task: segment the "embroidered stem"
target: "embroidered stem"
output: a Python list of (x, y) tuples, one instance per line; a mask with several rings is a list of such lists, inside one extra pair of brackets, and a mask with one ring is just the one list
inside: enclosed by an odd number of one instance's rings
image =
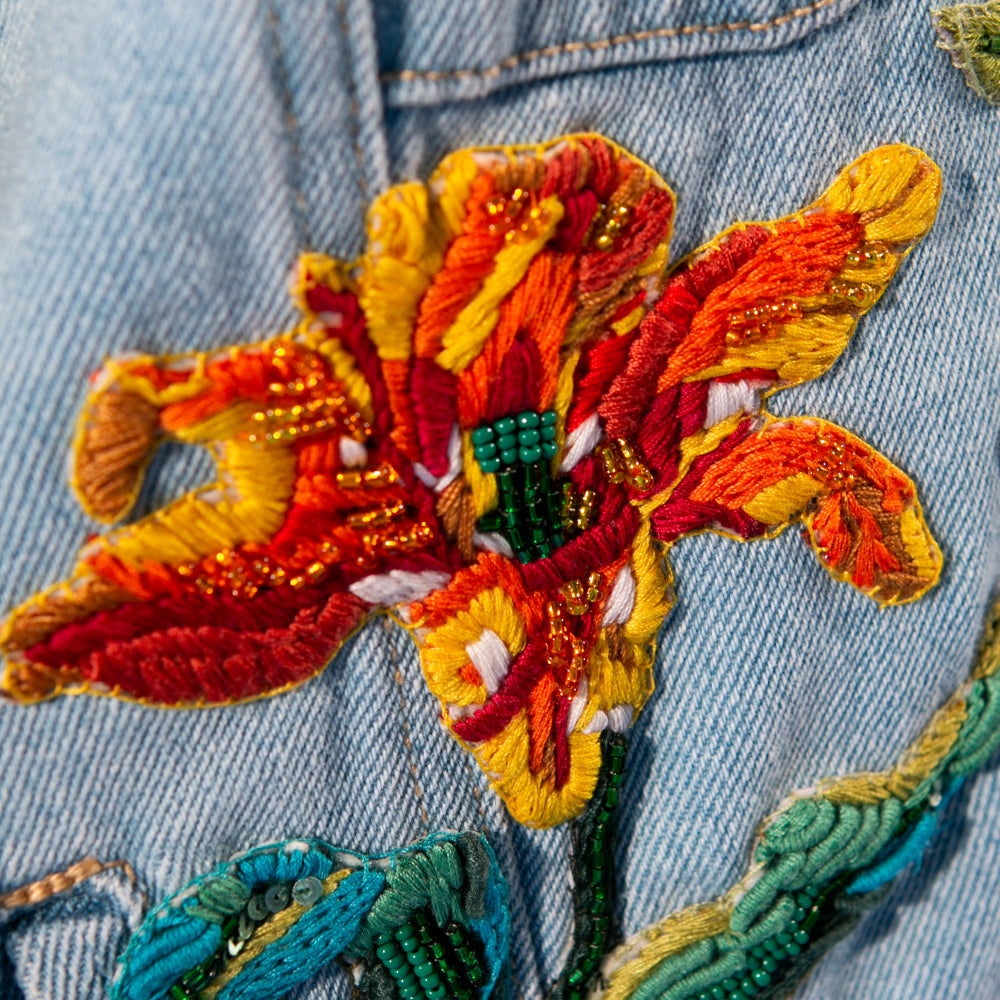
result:
[(606, 952), (618, 942), (619, 934), (615, 918), (616, 881), (614, 867), (614, 846), (617, 829), (619, 789), (624, 775), (625, 756), (628, 744), (627, 738), (620, 733), (605, 731), (601, 743), (601, 769), (594, 795), (585, 811), (571, 826), (574, 917), (575, 922), (573, 946), (564, 970), (550, 991), (549, 1000), (583, 1000)]
[[(470, 1000), (486, 981), (487, 977), (475, 949), (458, 923), (452, 920), (441, 930), (426, 913), (418, 911), (404, 924), (393, 932), (384, 932), (376, 938), (378, 959), (388, 974), (388, 980), (373, 966), (366, 995), (394, 1000)], [(375, 982), (392, 983), (391, 988), (373, 989)]]
[(32, 883), (0, 895), (0, 910), (11, 910), (21, 907), (43, 902), (55, 895), (70, 891), (82, 882), (104, 871), (114, 868), (121, 868), (131, 882), (135, 883), (135, 874), (127, 861), (119, 860), (105, 863), (89, 856), (62, 871), (46, 876)]

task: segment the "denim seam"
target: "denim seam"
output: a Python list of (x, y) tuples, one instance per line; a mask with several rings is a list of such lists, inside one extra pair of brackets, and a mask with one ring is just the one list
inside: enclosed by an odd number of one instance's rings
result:
[(351, 45), (346, 0), (337, 0), (335, 7), (342, 43), (347, 51), (345, 60), (344, 77), (349, 100), (350, 138), (356, 161), (361, 196), (363, 201), (367, 201), (369, 197), (368, 182), (366, 175), (366, 159), (360, 143), (360, 107), (358, 99), (358, 88), (355, 73), (354, 59)]
[(470, 788), (472, 792), (481, 821), (481, 829), (488, 835), (490, 832), (490, 827), (486, 817), (481, 793), (478, 784), (479, 778), (472, 764), (472, 760), (470, 754), (463, 754), (462, 757), (464, 764), (470, 776)]
[(280, 36), (280, 20), (274, 0), (265, 0), (267, 26), (273, 62), (272, 75), (284, 115), (284, 125), (288, 143), (288, 181), (292, 192), (295, 226), (300, 244), (304, 248), (310, 247), (312, 240), (310, 228), (308, 204), (302, 187), (300, 126), (297, 118), (286, 59)]
[(389, 650), (394, 679), (397, 686), (399, 697), (399, 713), (402, 730), (402, 738), (409, 762), (415, 795), (424, 827), (424, 836), (429, 835), (430, 829), (429, 815), (418, 775), (418, 770), (410, 736), (410, 729), (406, 714), (408, 703), (405, 695), (404, 682), (391, 625), (384, 618), (382, 623)]
[(359, 107), (357, 121), (359, 144), (365, 155), (363, 166), (368, 189), (373, 194), (380, 193), (390, 187), (388, 148), (382, 94), (379, 78), (379, 51), (372, 0), (340, 0), (343, 4), (348, 42), (355, 82), (355, 94)]
[(491, 78), (500, 75), (503, 71), (545, 58), (584, 51), (601, 51), (634, 42), (694, 35), (709, 35), (747, 31), (758, 33), (770, 31), (834, 5), (841, 0), (816, 0), (812, 3), (762, 22), (739, 21), (708, 25), (701, 24), (645, 30), (594, 41), (569, 42), (533, 50), (508, 57), (485, 69), (438, 70), (404, 70), (383, 74), (381, 78), (383, 83), (452, 80), (471, 78)]

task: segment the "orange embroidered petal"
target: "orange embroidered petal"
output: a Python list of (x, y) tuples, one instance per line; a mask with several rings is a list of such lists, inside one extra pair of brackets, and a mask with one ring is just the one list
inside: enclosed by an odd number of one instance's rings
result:
[(708, 469), (689, 496), (693, 501), (714, 503), (733, 510), (741, 510), (761, 525), (760, 534), (771, 535), (800, 519), (811, 531), (814, 545), (829, 570), (882, 603), (897, 603), (915, 599), (933, 584), (940, 570), (941, 556), (922, 517), (912, 482), (853, 435), (825, 422), (801, 419), (768, 422)]

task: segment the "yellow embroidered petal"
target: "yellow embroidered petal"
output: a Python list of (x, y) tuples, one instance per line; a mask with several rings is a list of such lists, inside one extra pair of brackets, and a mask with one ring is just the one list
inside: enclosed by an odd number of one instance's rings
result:
[(368, 322), (368, 332), (381, 358), (388, 360), (405, 360), (410, 356), (412, 332), (419, 302), (442, 261), (443, 239), (438, 227), (433, 224), (426, 187), (416, 182), (392, 188), (377, 200), (370, 211), (368, 224), (370, 244), (359, 281), (361, 302)]
[(757, 520), (771, 526), (783, 525), (800, 515), (807, 505), (822, 489), (822, 484), (806, 473), (799, 473), (781, 481), (763, 490), (743, 506), (744, 511)]
[(875, 211), (898, 200), (926, 159), (920, 151), (910, 147), (897, 145), (878, 148), (863, 155), (841, 174), (828, 191), (821, 203), (834, 210), (858, 214)]
[(428, 184), (446, 239), (451, 239), (461, 231), (466, 215), (466, 205), (471, 194), (472, 184), (479, 172), (479, 167), (473, 154), (466, 149), (446, 158), (434, 173)]
[(623, 627), (624, 638), (637, 645), (646, 644), (654, 638), (674, 603), (673, 574), (660, 546), (652, 537), (649, 522), (644, 519), (633, 543), (632, 566), (636, 584), (636, 595), (634, 609)]
[(812, 312), (793, 322), (776, 325), (768, 339), (729, 350), (718, 365), (709, 368), (688, 380), (711, 378), (732, 374), (748, 369), (760, 368), (774, 370), (782, 382), (798, 383), (816, 378), (827, 370), (841, 354), (849, 341), (856, 323), (855, 317), (848, 313), (834, 313)]
[(930, 582), (936, 581), (941, 571), (943, 559), (940, 549), (930, 532), (924, 520), (919, 504), (912, 509), (906, 509), (900, 514), (899, 529), (905, 548), (913, 562), (917, 574)]
[(652, 659), (647, 650), (630, 646), (628, 660), (624, 663), (615, 659), (611, 654), (605, 632), (601, 632), (593, 647), (587, 669), (588, 696), (587, 709), (576, 728), (579, 732), (586, 729), (594, 710), (607, 711), (621, 705), (632, 706), (637, 713), (648, 699), (653, 687), (652, 668)]
[(896, 207), (867, 225), (865, 229), (866, 239), (874, 241), (884, 241), (901, 244), (917, 240), (929, 230), (936, 216), (941, 190), (940, 171), (935, 167), (926, 170), (924, 175), (906, 192), (904, 200)]
[(243, 402), (233, 404), (203, 420), (177, 429), (172, 435), (181, 442), (196, 444), (208, 441), (228, 441), (253, 430), (252, 414), (260, 409), (257, 404), (250, 402)]
[(423, 640), (422, 657), (423, 670), (432, 693), (443, 701), (458, 705), (482, 704), (487, 696), (486, 687), (480, 683), (471, 683), (462, 676), (462, 669), (472, 666), (466, 646), (481, 640), (484, 629), (489, 629), (497, 635), (507, 648), (511, 660), (524, 649), (527, 639), (523, 618), (509, 595), (499, 587), (481, 593), (471, 601), (467, 610), (457, 612), (443, 624), (427, 633)]
[(529, 747), (527, 713), (522, 710), (500, 734), (475, 748), (474, 753), (497, 791), (504, 800), (515, 820), (531, 827), (547, 827), (555, 825), (579, 814), (593, 794), (601, 764), (600, 734), (571, 733), (568, 738), (571, 765), (569, 779), (561, 789), (555, 789), (550, 780), (532, 773), (529, 766)]
[(325, 358), (334, 376), (343, 384), (345, 396), (366, 421), (371, 422), (375, 416), (372, 406), (372, 394), (370, 386), (358, 367), (352, 354), (346, 350), (338, 340), (326, 339), (315, 348)]

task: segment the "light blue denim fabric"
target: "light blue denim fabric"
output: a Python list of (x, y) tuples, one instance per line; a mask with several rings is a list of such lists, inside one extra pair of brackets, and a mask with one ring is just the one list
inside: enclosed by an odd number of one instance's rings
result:
[[(251, 340), (294, 321), (284, 282), (298, 251), (315, 248), (350, 258), (363, 250), (365, 204), (391, 181), (426, 178), (442, 155), (461, 146), (538, 141), (581, 129), (602, 132), (654, 166), (678, 193), (674, 260), (739, 220), (776, 218), (809, 202), (859, 153), (902, 140), (925, 150), (943, 169), (944, 193), (938, 221), (829, 374), (772, 400), (774, 412), (823, 416), (856, 432), (913, 477), (947, 562), (941, 583), (918, 604), (885, 610), (829, 577), (793, 530), (772, 542), (743, 545), (706, 534), (672, 551), (680, 601), (662, 633), (654, 697), (633, 728), (619, 856), (624, 931), (630, 934), (676, 909), (723, 893), (745, 869), (755, 828), (789, 791), (825, 776), (889, 766), (968, 671), (987, 600), (1000, 575), (1000, 114), (975, 97), (935, 44), (924, 0), (721, 0), (609, 4), (594, 0), (366, 1), (0, 0), (0, 606), (9, 607), (67, 573), (90, 524), (66, 488), (65, 456), (88, 376), (109, 353), (177, 351)], [(566, 831), (529, 832), (512, 822), (477, 766), (443, 731), (408, 637), (386, 622), (371, 623), (321, 676), (295, 692), (244, 707), (198, 712), (158, 711), (98, 698), (62, 699), (33, 708), (0, 706), (0, 891), (21, 885), (89, 855), (130, 860), (139, 885), (108, 872), (66, 897), (4, 914), (0, 926), (0, 997), (100, 997), (142, 909), (239, 850), (291, 836), (313, 836), (373, 853), (401, 846), (439, 828), (485, 830), (512, 885), (514, 997), (538, 1000), (559, 971), (571, 928)], [(800, 993), (811, 1000), (994, 998), (1000, 993), (1000, 780), (995, 760), (954, 799), (922, 870), (906, 874), (886, 902), (825, 959)], [(157, 458), (136, 518), (205, 479), (208, 456), (175, 447)], [(300, 1000), (348, 996), (348, 977), (335, 967), (294, 994)]]

